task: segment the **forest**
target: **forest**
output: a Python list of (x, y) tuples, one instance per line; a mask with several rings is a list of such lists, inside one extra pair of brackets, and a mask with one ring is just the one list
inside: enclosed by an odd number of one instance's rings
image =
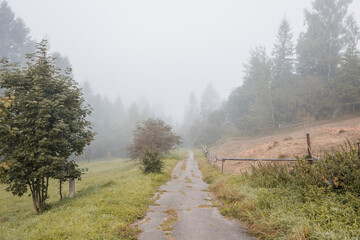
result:
[[(200, 106), (200, 113), (197, 118), (193, 119), (199, 107), (193, 103), (194, 99), (190, 98), (189, 106), (185, 115), (185, 120), (187, 127), (187, 135), (193, 145), (205, 144), (212, 145), (224, 136), (233, 137), (259, 136), (271, 133), (282, 125), (299, 124), (318, 120), (331, 119), (348, 114), (357, 114), (360, 109), (360, 72), (359, 37), (359, 27), (348, 7), (351, 1), (314, 1), (311, 9), (305, 9), (304, 20), (307, 29), (297, 37), (293, 36), (291, 24), (286, 17), (282, 19), (275, 34), (276, 38), (270, 53), (261, 45), (255, 46), (250, 52), (250, 57), (244, 65), (245, 72), (241, 85), (233, 89), (228, 98), (218, 107), (210, 101), (207, 106)], [(216, 95), (209, 95), (210, 100), (216, 101)]]
[[(175, 121), (160, 108), (150, 105), (144, 97), (125, 107), (120, 95), (113, 102), (105, 95), (100, 94), (93, 90), (89, 81), (82, 82), (81, 86), (86, 101), (93, 111), (89, 118), (96, 133), (95, 139), (80, 158), (87, 159), (126, 156), (125, 147), (131, 143), (131, 135), (137, 121), (144, 120), (150, 117), (157, 117), (172, 123), (184, 138), (184, 146), (198, 146), (202, 144), (214, 144), (223, 137), (256, 136), (270, 134), (282, 125), (299, 124), (318, 120), (334, 118), (348, 114), (357, 114), (360, 109), (360, 84), (359, 27), (349, 7), (351, 1), (315, 1), (310, 9), (305, 9), (303, 20), (307, 29), (298, 36), (293, 35), (291, 24), (285, 16), (279, 24), (278, 29), (274, 34), (276, 39), (271, 50), (257, 44), (249, 52), (249, 59), (244, 65), (244, 76), (239, 85), (234, 87), (227, 99), (221, 100), (216, 90), (211, 83), (203, 87), (203, 94), (198, 98), (193, 92), (189, 96), (188, 102), (182, 122)], [(9, 58), (13, 62), (25, 63), (25, 54), (34, 50), (35, 42), (32, 38), (29, 29), (21, 18), (17, 18), (6, 2), (2, 2), (0, 10), (2, 26), (0, 56)], [(58, 52), (53, 52), (58, 67), (64, 70), (71, 67), (70, 59)]]

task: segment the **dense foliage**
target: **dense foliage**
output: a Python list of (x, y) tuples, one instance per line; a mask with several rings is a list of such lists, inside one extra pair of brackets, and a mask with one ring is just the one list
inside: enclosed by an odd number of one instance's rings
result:
[(3, 96), (13, 101), (8, 105), (4, 113), (0, 115), (0, 151), (3, 175), (1, 181), (9, 186), (7, 190), (20, 197), (30, 189), (33, 200), (35, 212), (40, 211), (48, 197), (47, 191), (50, 178), (55, 178), (61, 181), (71, 178), (79, 178), (81, 173), (76, 164), (67, 159), (73, 154), (80, 155), (85, 146), (89, 144), (93, 137), (90, 127), (90, 122), (86, 120), (86, 116), (90, 114), (90, 110), (85, 106), (81, 91), (71, 76), (71, 71), (67, 70), (64, 74), (56, 65), (53, 58), (48, 55), (48, 45), (45, 40), (38, 44), (36, 53), (27, 55), (27, 63), (25, 67), (20, 68), (15, 64), (8, 63), (7, 59), (3, 59), (0, 71), (0, 86), (3, 90)]
[(138, 123), (136, 129), (134, 130), (133, 143), (127, 147), (129, 155), (132, 159), (140, 159), (142, 163), (143, 167), (143, 171), (146, 173), (153, 172), (162, 172), (163, 163), (161, 159), (165, 153), (167, 153), (171, 150), (173, 150), (175, 146), (181, 144), (181, 137), (177, 135), (172, 131), (172, 127), (168, 125), (163, 121), (159, 119), (150, 119)]

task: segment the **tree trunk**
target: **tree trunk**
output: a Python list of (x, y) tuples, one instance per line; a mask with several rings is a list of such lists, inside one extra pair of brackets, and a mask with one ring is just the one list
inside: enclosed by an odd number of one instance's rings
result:
[(28, 182), (29, 188), (30, 188), (33, 202), (33, 206), (36, 213), (38, 213), (44, 205), (47, 198), (48, 184), (48, 178), (47, 178), (45, 183), (45, 178), (39, 178), (41, 179), (32, 180)]
[(35, 198), (36, 194), (34, 188), (34, 186), (32, 182), (31, 184), (29, 180), (28, 184), (31, 191), (31, 193), (33, 204), (34, 209), (37, 214), (39, 210), (37, 207), (36, 198), (36, 196)]
[(59, 182), (59, 190), (60, 196), (60, 200), (62, 200), (62, 179), (60, 179)]
[(46, 180), (45, 193), (45, 197), (44, 202), (45, 202), (48, 196), (48, 191), (49, 181), (49, 177), (47, 177)]
[(73, 198), (75, 194), (75, 181), (74, 179), (70, 179), (69, 182), (69, 198)]
[(33, 208), (34, 206), (35, 213), (38, 213), (39, 211), (38, 205), (35, 193), (32, 192)]

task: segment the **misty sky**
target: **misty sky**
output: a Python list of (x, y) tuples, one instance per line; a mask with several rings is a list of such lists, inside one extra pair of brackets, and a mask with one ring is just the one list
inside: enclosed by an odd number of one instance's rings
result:
[[(246, 1), (234, 0), (122, 0), (7, 0), (15, 14), (23, 19), (31, 31), (31, 35), (38, 41), (45, 37), (50, 40), (51, 50), (68, 56), (72, 64), (76, 80), (82, 82), (86, 79), (90, 81), (95, 92), (105, 95), (114, 100), (118, 94), (126, 105), (140, 98), (146, 98), (151, 105), (162, 105), (164, 111), (176, 120), (180, 121), (191, 90), (199, 99), (208, 82), (212, 82), (222, 99), (226, 99), (231, 90), (242, 84), (243, 66), (249, 56), (249, 50), (258, 45), (264, 45), (270, 54), (277, 29), (281, 19), (286, 16), (292, 25), (295, 39), (303, 28), (303, 9), (310, 7), (311, 0), (250, 0)], [(355, 0), (349, 10), (354, 13), (358, 23), (360, 22), (360, 0)]]

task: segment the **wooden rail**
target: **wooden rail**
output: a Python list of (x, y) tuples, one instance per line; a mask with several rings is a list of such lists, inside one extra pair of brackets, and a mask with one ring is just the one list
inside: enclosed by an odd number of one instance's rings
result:
[[(221, 166), (221, 170), (223, 173), (224, 163), (226, 161), (251, 161), (255, 163), (257, 161), (270, 161), (274, 162), (287, 161), (298, 161), (298, 159), (281, 159), (271, 158), (267, 159), (263, 158), (216, 158), (218, 157), (212, 155), (211, 153), (205, 145), (203, 145), (202, 148), (204, 154), (207, 158), (210, 165), (215, 165), (217, 161), (221, 161), (222, 162)], [(313, 158), (311, 148), (310, 135), (308, 132), (306, 135), (307, 151), (308, 155), (304, 158), (311, 163), (314, 161), (320, 160), (322, 159), (317, 159)], [(360, 149), (359, 151), (359, 158), (360, 156)]]
[[(203, 145), (202, 148), (204, 154), (207, 158), (210, 165), (215, 165), (217, 161), (221, 161), (222, 162), (221, 166), (221, 170), (223, 173), (224, 163), (226, 161), (251, 161), (255, 163), (257, 161), (270, 161), (275, 162), (298, 161), (298, 159), (285, 159), (267, 158), (269, 159), (261, 158), (218, 158), (211, 153), (208, 149), (207, 146)], [(311, 163), (315, 161), (321, 160), (323, 159), (319, 159), (313, 158), (311, 147), (310, 135), (308, 132), (306, 135), (307, 153), (309, 154), (304, 158)], [(354, 146), (355, 150), (357, 144), (358, 152), (358, 156), (360, 160), (360, 142), (355, 143)]]
[[(226, 161), (253, 161), (255, 163), (257, 161), (261, 161), (259, 162), (266, 161), (278, 162), (281, 161), (298, 161), (298, 159), (266, 159), (248, 158), (219, 158), (221, 159), (216, 159), (216, 161), (221, 161), (222, 163), (221, 167), (221, 171), (223, 172), (223, 168), (225, 160)], [(319, 160), (321, 159), (305, 159), (311, 163), (314, 161)]]

